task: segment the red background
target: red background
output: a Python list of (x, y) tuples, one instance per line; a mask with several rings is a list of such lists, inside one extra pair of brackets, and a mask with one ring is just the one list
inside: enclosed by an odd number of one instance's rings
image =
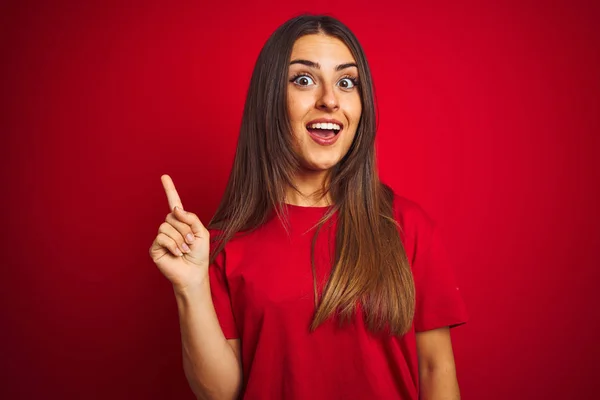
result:
[(192, 398), (182, 371), (176, 306), (171, 288), (146, 253), (168, 208), (159, 177), (164, 172), (172, 175), (185, 205), (208, 222), (222, 194), (234, 153), (244, 99), (254, 62), (268, 35), (282, 22), (302, 11), (330, 13), (345, 22), (361, 40), (372, 66), (381, 116), (378, 143), (381, 176), (400, 193), (420, 203), (441, 224), (472, 319), (452, 332), (463, 399), (589, 399), (597, 389), (599, 255), (599, 137), (600, 50), (598, 6), (574, 1), (542, 2), (431, 2), (360, 3), (310, 0), (291, 4), (209, 2), (25, 1), (3, 4), (0, 11), (2, 209), (1, 399), (26, 398), (148, 399)]

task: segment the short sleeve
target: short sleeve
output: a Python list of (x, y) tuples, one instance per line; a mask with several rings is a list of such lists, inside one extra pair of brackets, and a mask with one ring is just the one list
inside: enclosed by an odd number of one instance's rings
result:
[(235, 339), (239, 337), (232, 308), (231, 299), (225, 271), (225, 251), (223, 250), (216, 258), (214, 262), (209, 267), (209, 272), (210, 286), (213, 304), (222, 330), (226, 339)]
[(454, 327), (466, 323), (468, 319), (467, 311), (455, 275), (452, 264), (449, 259), (438, 227), (424, 212), (416, 228), (414, 252), (412, 267), (415, 284), (416, 298), (416, 305), (414, 323), (415, 331), (419, 332), (444, 327)]

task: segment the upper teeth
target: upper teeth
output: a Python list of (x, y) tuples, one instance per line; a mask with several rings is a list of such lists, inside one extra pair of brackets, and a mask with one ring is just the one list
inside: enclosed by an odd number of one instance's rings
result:
[(340, 130), (341, 128), (338, 124), (332, 123), (315, 123), (310, 125), (310, 128), (315, 129), (335, 130)]

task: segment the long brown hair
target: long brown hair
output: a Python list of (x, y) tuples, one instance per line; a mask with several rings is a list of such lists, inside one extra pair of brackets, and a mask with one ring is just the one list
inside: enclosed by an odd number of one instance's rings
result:
[[(237, 233), (251, 232), (265, 223), (275, 212), (282, 221), (287, 222), (285, 200), (286, 188), (297, 190), (293, 182), (294, 173), (299, 169), (299, 161), (293, 150), (291, 130), (287, 107), (287, 77), (292, 48), (298, 38), (305, 35), (322, 33), (337, 38), (346, 44), (356, 61), (360, 79), (359, 87), (362, 106), (362, 112), (353, 143), (341, 161), (328, 172), (327, 184), (321, 192), (322, 197), (330, 194), (333, 205), (319, 222), (313, 240), (311, 253), (316, 310), (311, 327), (312, 331), (331, 316), (338, 316), (342, 322), (351, 320), (359, 301), (368, 327), (373, 333), (388, 328), (391, 334), (400, 335), (409, 331), (414, 316), (415, 298), (413, 278), (393, 213), (393, 190), (380, 181), (376, 167), (375, 146), (376, 120), (373, 86), (370, 70), (363, 49), (354, 35), (343, 23), (329, 16), (300, 15), (284, 23), (269, 38), (260, 53), (253, 72), (246, 100), (234, 162), (223, 198), (208, 227), (219, 232), (212, 240), (216, 242), (209, 262), (214, 262), (216, 256)], [(320, 300), (317, 288), (314, 260), (315, 242), (320, 229), (338, 211), (337, 220), (335, 261)]]

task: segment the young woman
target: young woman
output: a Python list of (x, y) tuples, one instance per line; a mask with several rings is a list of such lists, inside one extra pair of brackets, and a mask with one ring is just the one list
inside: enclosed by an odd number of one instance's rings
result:
[(362, 47), (347, 27), (329, 16), (303, 16), (287, 21), (272, 34), (259, 55), (247, 95), (236, 155), (225, 195), (207, 230), (194, 213), (185, 211), (169, 175), (161, 178), (171, 208), (150, 250), (151, 258), (173, 285), (179, 312), (185, 374), (194, 393), (200, 399), (459, 399), (449, 328), (466, 322), (466, 312), (450, 268), (445, 259), (437, 227), (418, 205), (396, 194), (379, 180), (375, 160), (375, 113), (371, 75)]

